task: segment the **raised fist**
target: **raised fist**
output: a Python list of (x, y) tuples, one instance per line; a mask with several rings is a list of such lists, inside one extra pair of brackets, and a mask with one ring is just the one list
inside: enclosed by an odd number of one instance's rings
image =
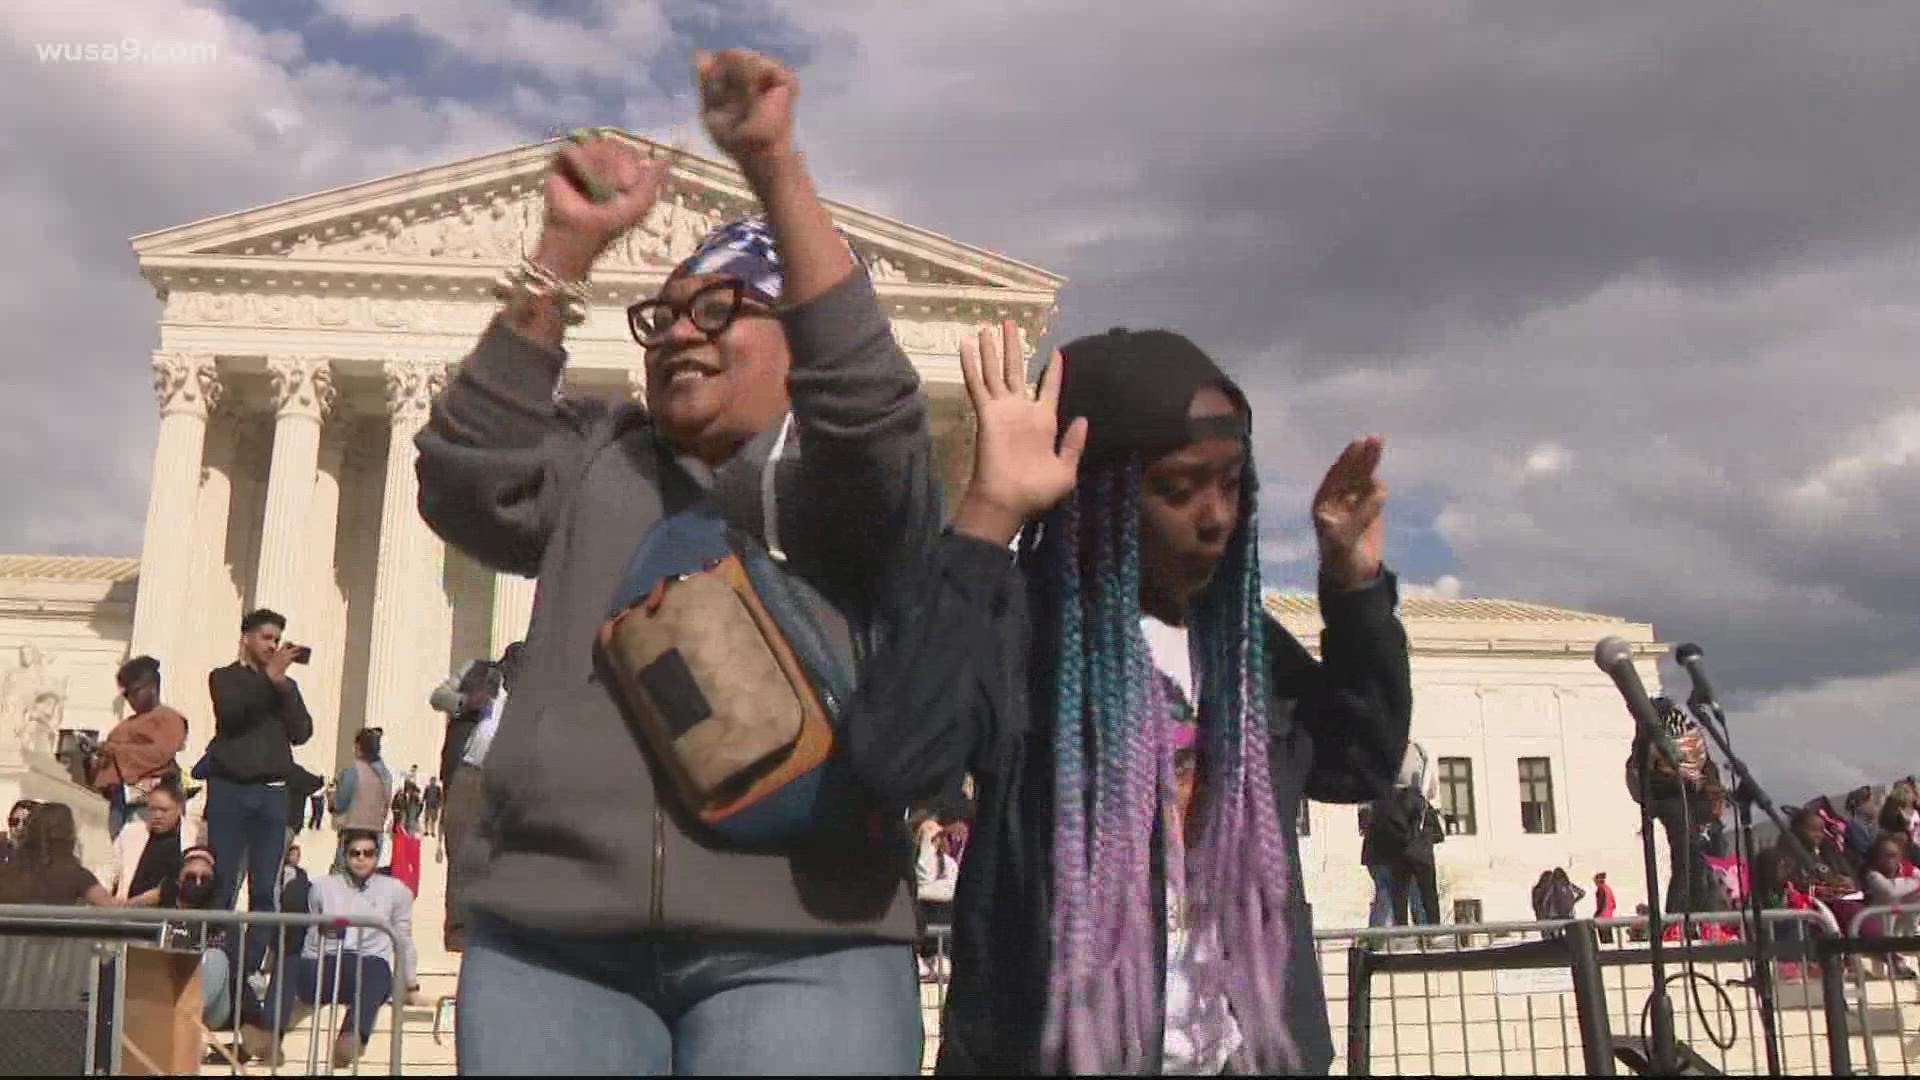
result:
[(793, 101), (798, 89), (794, 74), (772, 58), (748, 50), (730, 49), (714, 53), (699, 51), (694, 56), (695, 76), (700, 96), (702, 119), (715, 144), (742, 165), (746, 159), (787, 152), (791, 147)]
[(644, 157), (631, 143), (598, 132), (579, 132), (553, 156), (544, 180), (545, 211), (540, 250), (542, 261), (556, 273), (569, 278), (584, 276), (598, 256), (627, 230), (644, 219), (665, 186), (670, 163), (666, 159)]

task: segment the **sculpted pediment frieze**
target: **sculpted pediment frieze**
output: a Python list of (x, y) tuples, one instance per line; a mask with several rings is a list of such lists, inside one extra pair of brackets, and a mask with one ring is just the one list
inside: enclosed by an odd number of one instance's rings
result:
[[(505, 265), (536, 245), (543, 209), (541, 183), (548, 149), (538, 144), (501, 153), (498, 168), (484, 168), (487, 159), (431, 169), (230, 216), (232, 227), (222, 228), (223, 218), (136, 238), (134, 247), (143, 255), (214, 256), (371, 264)], [(1061, 281), (1050, 274), (851, 207), (833, 207), (877, 282), (933, 286), (1057, 288)], [(692, 154), (678, 158), (667, 191), (651, 213), (607, 254), (602, 266), (615, 271), (662, 273), (686, 257), (713, 226), (755, 208), (732, 169)]]

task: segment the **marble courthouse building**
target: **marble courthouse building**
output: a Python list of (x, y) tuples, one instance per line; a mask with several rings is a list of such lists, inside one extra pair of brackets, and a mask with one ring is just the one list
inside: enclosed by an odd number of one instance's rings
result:
[[(123, 711), (111, 676), (125, 657), (146, 652), (162, 660), (167, 700), (190, 718), (189, 764), (213, 730), (206, 672), (234, 660), (242, 611), (265, 605), (289, 616), (288, 638), (314, 647), (313, 664), (295, 670), (317, 724), (301, 763), (329, 777), (351, 754), (351, 734), (365, 725), (384, 727), (388, 763), (433, 772), (445, 724), (426, 696), (463, 659), (495, 655), (526, 632), (535, 582), (490, 571), (443, 545), (418, 518), (414, 440), (433, 398), (497, 309), (489, 287), (537, 238), (541, 174), (553, 144), (539, 143), (166, 229), (133, 239), (138, 268), (161, 301), (151, 371), (159, 418), (142, 546), (137, 558), (0, 555), (0, 802), (22, 794), (99, 802), (80, 790), (63, 792), (45, 749), (49, 726), (107, 731)], [(1595, 639), (1622, 634), (1643, 651), (1642, 676), (1654, 684), (1652, 627), (1603, 615), (1507, 601), (1407, 597), (1401, 609), (1414, 643), (1415, 733), (1447, 776), (1442, 799), (1458, 831), (1439, 849), (1444, 916), (1527, 918), (1529, 888), (1540, 870), (1563, 864), (1581, 881), (1609, 869), (1625, 911), (1639, 899), (1637, 819), (1620, 780), (1632, 729), (1616, 694), (1589, 659)], [(1061, 276), (846, 204), (829, 207), (868, 263), (901, 344), (922, 374), (950, 498), (964, 479), (971, 437), (956, 355), (959, 338), (984, 322), (1011, 317), (1036, 341), (1046, 330)], [(640, 395), (640, 351), (625, 328), (624, 305), (651, 292), (709, 228), (753, 205), (742, 179), (729, 165), (679, 154), (664, 198), (596, 269), (589, 321), (569, 333), (565, 395)], [(1307, 816), (1306, 874), (1322, 927), (1364, 923), (1367, 889), (1353, 807), (1313, 806)], [(1319, 628), (1312, 598), (1274, 597), (1270, 607), (1312, 648)]]

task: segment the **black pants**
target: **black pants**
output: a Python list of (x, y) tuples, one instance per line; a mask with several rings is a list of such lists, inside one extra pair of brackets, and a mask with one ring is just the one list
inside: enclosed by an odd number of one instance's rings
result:
[(1411, 916), (1413, 890), (1417, 888), (1424, 911), (1424, 918), (1418, 921), (1418, 925), (1437, 925), (1441, 922), (1435, 865), (1430, 861), (1402, 860), (1394, 866), (1393, 903), (1397, 924), (1403, 926), (1415, 925), (1416, 921)]
[(1705, 860), (1707, 854), (1718, 855), (1720, 824), (1713, 816), (1707, 800), (1695, 798), (1689, 807), (1681, 794), (1652, 798), (1648, 804), (1649, 811), (1665, 830), (1669, 851), (1668, 884), (1665, 895), (1665, 910), (1669, 914), (1714, 912), (1723, 908), (1721, 890)]

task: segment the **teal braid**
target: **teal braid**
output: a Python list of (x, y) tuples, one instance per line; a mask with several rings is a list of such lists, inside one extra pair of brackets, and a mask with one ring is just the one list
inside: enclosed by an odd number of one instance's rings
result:
[[(1085, 954), (1073, 946), (1084, 933), (1087, 893), (1085, 744), (1076, 723), (1056, 722), (1053, 734), (1055, 777), (1055, 811), (1051, 925), (1052, 949), (1048, 1015), (1041, 1042), (1044, 1060), (1064, 1063), (1069, 1004), (1075, 999), (1074, 982)], [(1036, 612), (1053, 611), (1059, 640), (1051, 668), (1056, 718), (1079, 718), (1086, 698), (1078, 541), (1080, 521), (1078, 493), (1070, 496), (1044, 523), (1035, 556), (1043, 571), (1042, 594), (1050, 603), (1035, 604)]]

